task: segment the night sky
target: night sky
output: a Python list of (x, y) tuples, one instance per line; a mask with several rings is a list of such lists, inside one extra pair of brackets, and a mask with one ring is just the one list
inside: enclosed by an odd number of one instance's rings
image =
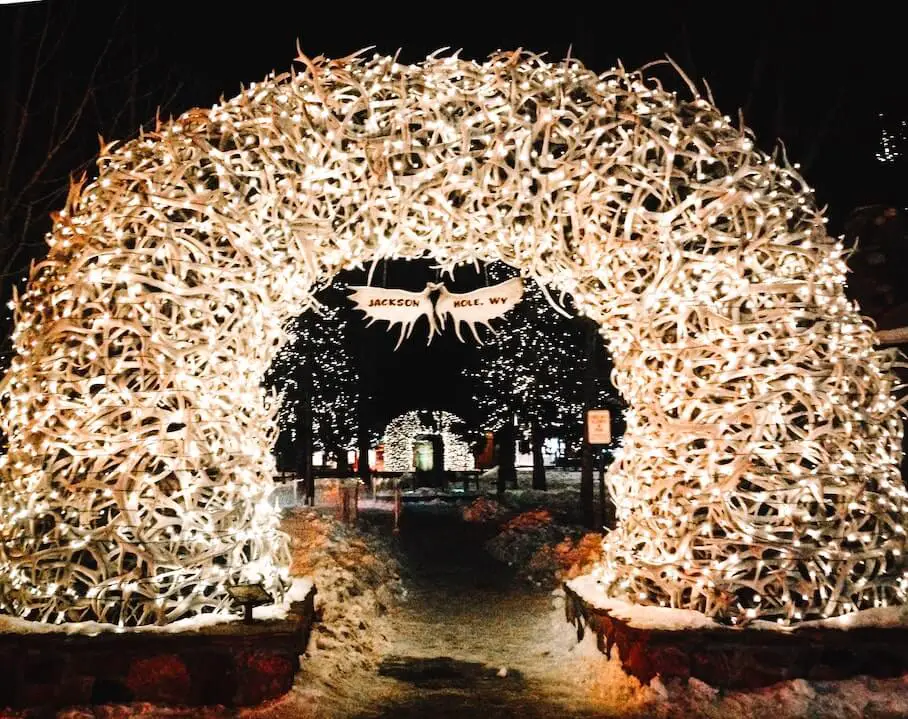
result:
[[(709, 2), (553, 3), (540, 13), (534, 3), (367, 3), (269, 2), (228, 3), (159, 1), (155, 3), (47, 0), (29, 5), (0, 7), (0, 84), (0, 103), (13, 75), (22, 76), (47, 13), (66, 31), (47, 70), (50, 85), (80, 87), (102, 53), (106, 53), (90, 109), (72, 137), (79, 149), (67, 156), (66, 162), (85, 161), (96, 152), (98, 132), (110, 140), (152, 117), (155, 105), (165, 104), (165, 114), (177, 114), (193, 106), (208, 106), (269, 72), (290, 69), (298, 41), (306, 55), (340, 57), (370, 45), (410, 63), (441, 47), (462, 48), (462, 57), (481, 60), (494, 51), (521, 47), (561, 59), (568, 52), (599, 72), (620, 61), (631, 69), (669, 54), (697, 83), (707, 79), (719, 107), (734, 118), (740, 109), (765, 150), (781, 139), (829, 210), (832, 231), (837, 233), (846, 214), (856, 206), (883, 202), (905, 207), (906, 187), (875, 159), (883, 118), (908, 118), (905, 75), (908, 68), (903, 30), (889, 2), (863, 2), (834, 7), (830, 2)], [(456, 408), (465, 398), (458, 374), (469, 350), (454, 340), (437, 341), (427, 353), (421, 336), (412, 340), (396, 355), (391, 355), (376, 330), (369, 335), (385, 399), (404, 411), (414, 405)], [(415, 270), (390, 269), (389, 285), (420, 289), (432, 271), (422, 266)], [(139, 101), (124, 105), (125, 75), (138, 57), (143, 68), (131, 89)], [(654, 70), (668, 87), (683, 89), (673, 69), (665, 67)], [(26, 144), (33, 160), (41, 153), (40, 122)], [(12, 29), (19, 14), (24, 16), (25, 41), (11, 45)], [(55, 168), (62, 182), (67, 169)]]
[[(874, 154), (879, 138), (879, 113), (902, 115), (906, 105), (905, 74), (908, 64), (902, 31), (887, 3), (774, 2), (735, 3), (669, 2), (551, 4), (561, 15), (539, 16), (528, 3), (426, 3), (409, 8), (401, 3), (366, 3), (365, 10), (341, 3), (275, 2), (261, 0), (236, 11), (222, 10), (223, 4), (172, 2), (147, 3), (139, 28), (144, 42), (161, 53), (161, 61), (187, 84), (172, 109), (179, 111), (193, 105), (209, 105), (221, 95), (233, 96), (240, 85), (291, 66), (297, 39), (306, 55), (338, 57), (372, 45), (381, 53), (399, 53), (402, 61), (417, 61), (440, 47), (463, 48), (463, 57), (482, 59), (497, 50), (522, 47), (560, 59), (568, 52), (599, 72), (620, 62), (631, 69), (669, 54), (694, 80), (707, 80), (721, 109), (735, 117), (740, 107), (762, 146), (770, 148), (779, 137), (819, 191), (820, 201), (833, 205), (832, 210), (879, 200)], [(95, 13), (107, 3), (80, 2), (86, 12)], [(659, 72), (669, 82), (675, 79), (669, 67)], [(82, 22), (93, 28), (89, 15)]]

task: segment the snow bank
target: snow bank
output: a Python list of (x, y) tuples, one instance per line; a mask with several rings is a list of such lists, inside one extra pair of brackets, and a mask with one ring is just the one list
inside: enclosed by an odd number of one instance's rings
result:
[(362, 521), (359, 528), (344, 524), (329, 513), (310, 508), (298, 508), (285, 513), (281, 528), (290, 535), (291, 575), (311, 576), (317, 587), (315, 602), (318, 620), (314, 626), (308, 649), (291, 695), (281, 702), (281, 716), (296, 716), (310, 705), (331, 713), (326, 707), (338, 697), (356, 697), (375, 671), (383, 653), (389, 645), (390, 626), (388, 612), (403, 593), (400, 578), (400, 565), (389, 549), (389, 537), (379, 534), (370, 534)]
[(819, 627), (843, 629), (853, 629), (874, 627), (881, 628), (894, 628), (899, 627), (908, 628), (908, 607), (885, 607), (863, 610), (840, 616), (823, 620), (805, 622), (798, 626), (807, 627)]
[[(136, 627), (127, 628), (116, 625), (91, 621), (55, 624), (25, 620), (15, 617), (0, 615), (0, 633), (27, 634), (57, 634), (94, 636), (106, 633), (161, 633), (165, 634), (193, 632), (206, 627), (242, 620), (243, 616), (241, 609), (231, 613), (210, 613), (179, 620), (165, 625)], [(263, 620), (286, 618), (291, 602), (303, 600), (314, 585), (310, 577), (298, 577), (293, 579), (291, 587), (281, 603), (261, 606), (253, 609), (253, 619)]]
[(593, 575), (585, 575), (568, 581), (567, 586), (593, 607), (605, 611), (611, 616), (639, 629), (668, 630), (724, 628), (700, 612), (689, 610), (637, 605), (608, 597), (599, 581)]
[[(714, 719), (843, 719), (896, 719), (908, 717), (908, 675), (886, 679), (861, 676), (846, 680), (826, 681), (797, 679), (785, 681), (760, 689), (744, 690), (719, 689), (697, 679), (663, 681), (657, 677), (646, 685), (625, 673), (616, 654), (609, 659), (597, 649), (595, 633), (587, 632), (579, 644), (571, 630), (565, 632), (562, 590), (555, 589), (549, 643), (552, 661), (558, 665), (559, 671), (571, 685), (572, 706), (589, 708), (589, 715), (643, 719), (685, 719), (699, 717)], [(574, 579), (570, 587), (576, 591)]]
[[(736, 628), (720, 624), (699, 612), (688, 610), (639, 605), (608, 597), (594, 575), (585, 575), (568, 581), (569, 588), (595, 608), (606, 611), (609, 615), (639, 629), (666, 630), (709, 629), (722, 629), (731, 631)], [(808, 621), (789, 626), (767, 621), (755, 621), (747, 625), (747, 630), (761, 630), (781, 632), (794, 632), (799, 630), (821, 628), (845, 630), (863, 628), (908, 628), (908, 607), (883, 607), (863, 610), (832, 618)]]
[[(550, 588), (558, 585), (565, 579), (589, 572), (601, 558), (602, 535), (591, 533), (579, 525), (557, 523), (548, 509), (537, 509), (520, 513), (501, 524), (498, 534), (489, 540), (485, 546), (488, 553), (497, 560), (515, 568), (518, 575), (538, 586)], [(466, 520), (497, 522), (505, 515), (495, 512), (496, 505), (489, 509), (481, 498), (464, 510), (464, 516)]]

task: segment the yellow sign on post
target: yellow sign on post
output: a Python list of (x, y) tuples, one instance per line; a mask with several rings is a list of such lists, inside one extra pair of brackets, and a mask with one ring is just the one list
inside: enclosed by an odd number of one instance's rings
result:
[(587, 411), (587, 436), (589, 444), (593, 445), (602, 444), (610, 444), (612, 440), (611, 435), (611, 418), (610, 411), (606, 409), (592, 409)]

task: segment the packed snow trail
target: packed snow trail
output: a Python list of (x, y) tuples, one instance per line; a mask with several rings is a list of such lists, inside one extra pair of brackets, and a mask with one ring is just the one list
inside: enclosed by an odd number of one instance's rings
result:
[[(378, 717), (569, 717), (585, 717), (602, 715), (576, 707), (575, 688), (565, 674), (563, 665), (552, 653), (552, 595), (521, 582), (508, 567), (492, 559), (482, 547), (495, 528), (463, 522), (457, 508), (431, 504), (406, 506), (402, 518), (398, 544), (409, 596), (392, 615), (391, 646), (375, 677), (382, 700), (356, 716), (364, 719)], [(573, 641), (571, 627), (564, 622), (559, 631), (567, 642)]]

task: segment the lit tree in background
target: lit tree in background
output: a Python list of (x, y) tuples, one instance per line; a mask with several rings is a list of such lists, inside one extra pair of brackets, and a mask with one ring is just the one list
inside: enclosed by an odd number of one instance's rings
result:
[(844, 222), (844, 242), (849, 251), (848, 262), (850, 273), (848, 280), (848, 295), (859, 302), (861, 310), (875, 321), (878, 329), (883, 331), (880, 339), (886, 342), (902, 344), (908, 339), (908, 294), (903, 281), (904, 269), (908, 263), (908, 221), (904, 191), (908, 177), (908, 121), (880, 113), (878, 117), (879, 125), (879, 136), (874, 158), (877, 163), (877, 174), (882, 181), (882, 190), (875, 202), (854, 208)]
[[(512, 427), (515, 419), (528, 433), (533, 457), (533, 488), (547, 489), (542, 451), (545, 439), (555, 437), (577, 442), (581, 435), (584, 404), (584, 382), (592, 382), (593, 404), (616, 404), (613, 391), (607, 380), (607, 357), (600, 341), (595, 343), (591, 352), (586, 349), (585, 328), (581, 320), (564, 316), (554, 309), (536, 282), (526, 282), (523, 300), (496, 325), (496, 330), (479, 349), (477, 365), (469, 371), (475, 384), (474, 397), (480, 422), (498, 434), (500, 446), (499, 469), (505, 480), (513, 479), (512, 453)], [(515, 275), (515, 270), (497, 263), (488, 267), (489, 281), (497, 283)], [(593, 372), (584, 371), (591, 362)]]
[(290, 329), (291, 339), (282, 349), (272, 365), (266, 379), (266, 384), (285, 396), (278, 417), (280, 432), (277, 448), (278, 455), (296, 454), (296, 465), (311, 488), (311, 454), (314, 449), (322, 450), (336, 458), (340, 472), (347, 470), (347, 450), (355, 447), (358, 429), (359, 371), (348, 340), (350, 330), (349, 321), (343, 309), (326, 303), (299, 316)]
[(881, 164), (893, 167), (906, 162), (908, 150), (908, 120), (894, 120), (880, 112), (881, 129), (879, 145), (875, 157)]

